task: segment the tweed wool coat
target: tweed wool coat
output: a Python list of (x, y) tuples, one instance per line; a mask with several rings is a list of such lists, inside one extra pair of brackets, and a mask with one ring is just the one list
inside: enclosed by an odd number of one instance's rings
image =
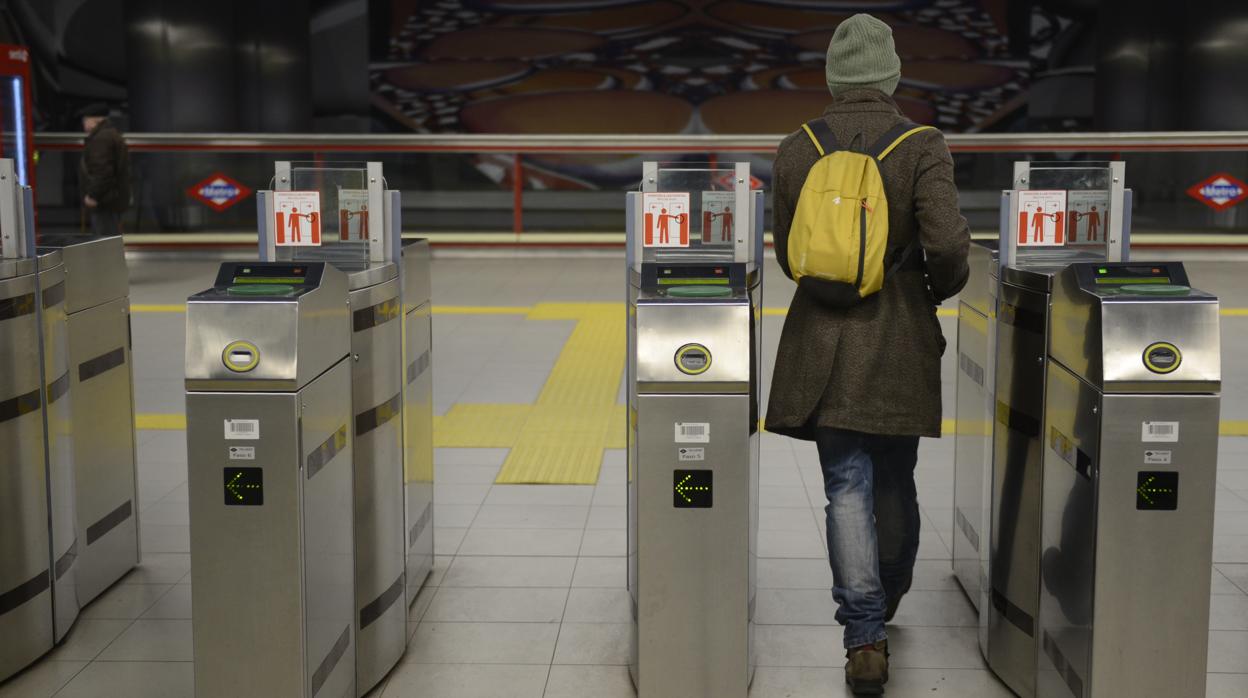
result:
[[(968, 277), (969, 226), (959, 210), (952, 158), (941, 132), (928, 129), (911, 136), (882, 160), (879, 165), (888, 199), (889, 229), (887, 261), (891, 261), (916, 238), (921, 244), (927, 266), (911, 264), (889, 276), (880, 292), (849, 309), (828, 308), (798, 289), (787, 314), (778, 349), (766, 419), (767, 430), (803, 439), (814, 439), (814, 427), (829, 427), (882, 435), (939, 436), (942, 422), (940, 362), (946, 344), (936, 316), (936, 304), (960, 292)], [(800, 129), (781, 142), (773, 169), (773, 227), (776, 255), (785, 274), (792, 277), (788, 262), (788, 239), (792, 219), (806, 175), (819, 156), (808, 136)], [(851, 89), (836, 96), (823, 115), (843, 148), (857, 140), (856, 149), (865, 150), (889, 129), (904, 121), (894, 100), (874, 89)]]

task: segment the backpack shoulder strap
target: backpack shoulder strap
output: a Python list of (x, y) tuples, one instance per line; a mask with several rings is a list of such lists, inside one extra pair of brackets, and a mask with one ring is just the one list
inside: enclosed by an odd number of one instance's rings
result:
[(931, 126), (923, 126), (906, 121), (891, 128), (883, 134), (871, 148), (868, 153), (877, 160), (882, 160), (906, 139), (915, 134), (927, 130), (936, 130)]
[(825, 120), (820, 117), (804, 124), (802, 128), (813, 142), (821, 157), (842, 149)]

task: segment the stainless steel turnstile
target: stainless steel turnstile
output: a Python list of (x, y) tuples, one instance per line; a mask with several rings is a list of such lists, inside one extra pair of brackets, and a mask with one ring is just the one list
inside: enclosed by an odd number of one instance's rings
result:
[(969, 282), (960, 295), (957, 336), (959, 370), (956, 383), (956, 411), (954, 495), (953, 564), (955, 575), (976, 610), (986, 609), (988, 601), (989, 488), (991, 484), (993, 402), (997, 279), (997, 257), (995, 248), (972, 245), (969, 257)]
[[(259, 191), (259, 252), (262, 260), (327, 261), (347, 274), (351, 315), (351, 378), (354, 481), (356, 691), (362, 696), (376, 686), (399, 661), (407, 647), (407, 610), (432, 566), (432, 410), (419, 411), (409, 420), (405, 415), (405, 399), (421, 397), (411, 392), (406, 373), (410, 364), (404, 357), (406, 299), (413, 293), (428, 298), (428, 269), (401, 252), (401, 192), (386, 190), (380, 163), (325, 163), (314, 165), (280, 162), (275, 164), (274, 191)], [(282, 247), (276, 243), (279, 235), (269, 215), (283, 192), (315, 193), (326, 208), (338, 208), (338, 215), (321, 215), (339, 230), (325, 229), (322, 246)], [(404, 449), (411, 449), (415, 458), (428, 449), (429, 476), (426, 486), (411, 483), (405, 474), (412, 466)], [(425, 520), (411, 520), (408, 508), (421, 501), (427, 504), (415, 514)], [(408, 278), (410, 273), (424, 274), (424, 278)], [(418, 381), (415, 389), (432, 386)]]
[(0, 563), (0, 638), (0, 679), (7, 678), (35, 660), (53, 647), (52, 593), (49, 572), (48, 481), (45, 460), (40, 341), (40, 319), (36, 311), (38, 303), (37, 262), (32, 258), (0, 259), (0, 444), (0, 472), (4, 476), (0, 483)]
[(65, 298), (71, 403), (73, 468), (76, 493), (77, 545), (76, 575), (78, 600), (85, 606), (139, 563), (140, 547), (138, 522), (133, 387), (131, 360), (128, 275), (122, 238), (113, 237), (61, 246), (65, 272)]
[(186, 361), (187, 421), (196, 694), (203, 696), (346, 696), (355, 692), (354, 570), (351, 378), (351, 326), (346, 275), (327, 263), (223, 263), (213, 288), (188, 299)]
[(1191, 289), (1180, 262), (1075, 265), (1058, 274), (1054, 290), (1045, 422), (1037, 694), (1043, 698), (1149, 698), (1193, 697), (1205, 695), (1220, 385), (1219, 303), (1215, 297)]
[[(976, 587), (969, 578), (970, 538), (963, 529), (975, 530), (967, 511), (974, 510), (975, 472), (983, 473), (978, 489), (987, 495), (980, 509), (988, 515), (979, 539), (981, 570), (987, 569), (987, 580), (979, 580), (980, 646), (989, 666), (1016, 694), (1029, 698), (1035, 691), (1039, 581), (1040, 519), (1044, 465), (1043, 443), (1051, 294), (1055, 275), (1076, 261), (1125, 260), (1129, 246), (1130, 191), (1125, 188), (1123, 163), (1058, 163), (1016, 162), (1013, 189), (1002, 193), (1001, 234), (995, 263), (977, 264), (969, 288), (978, 288), (986, 275), (990, 291), (986, 329), (990, 350), (984, 370), (991, 443), (987, 468), (977, 464), (973, 442), (956, 448), (955, 521), (955, 567), (964, 586)], [(1042, 197), (1062, 202), (1059, 210), (1046, 214), (1056, 225), (1041, 240), (1032, 225), (1022, 228), (1030, 208)], [(959, 428), (969, 428), (963, 421), (983, 423), (985, 409), (968, 386), (966, 405), (959, 397)], [(1082, 216), (1081, 209), (1097, 210), (1100, 223), (1095, 235), (1069, 222)], [(970, 354), (976, 354), (984, 339), (966, 330)], [(956, 519), (960, 510), (967, 525)]]
[(421, 586), (431, 572), (434, 554), (433, 501), (434, 471), (433, 446), (431, 271), (431, 254), (428, 240), (409, 241), (402, 248), (402, 271), (404, 398), (404, 484), (406, 516), (406, 572), (408, 605), (414, 603)]
[[(642, 192), (629, 194), (629, 301), (628, 572), (633, 621), (630, 673), (641, 698), (668, 696), (744, 698), (753, 675), (759, 456), (758, 389), (761, 306), (761, 192), (749, 192), (748, 165), (726, 171), (666, 170), (647, 163)], [(710, 213), (706, 191), (727, 180), (715, 194), (731, 202), (733, 210), (753, 213), (737, 217), (727, 249), (695, 244), (681, 249), (659, 248), (644, 241), (649, 193), (700, 196), (705, 212)], [(704, 218), (696, 208), (683, 212), (695, 221)]]

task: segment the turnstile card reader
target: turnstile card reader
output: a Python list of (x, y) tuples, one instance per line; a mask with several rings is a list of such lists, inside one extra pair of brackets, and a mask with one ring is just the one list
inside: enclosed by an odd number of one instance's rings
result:
[(681, 298), (642, 289), (631, 317), (636, 339), (634, 363), (634, 425), (630, 436), (629, 531), (630, 579), (635, 622), (632, 668), (639, 696), (746, 696), (753, 667), (753, 610), (755, 592), (759, 446), (756, 373), (759, 308), (752, 303), (752, 289), (741, 286), (728, 289), (722, 298)]
[(214, 288), (191, 297), (187, 305), (186, 389), (196, 694), (207, 696), (345, 696), (355, 692), (352, 431), (350, 353), (351, 338), (346, 275), (323, 262), (293, 263), (230, 262), (222, 264)]
[[(703, 698), (746, 698), (755, 665), (753, 645), (757, 557), (759, 446), (758, 400), (761, 306), (760, 276), (762, 192), (750, 192), (748, 167), (740, 163), (734, 170), (663, 169), (647, 162), (642, 192), (629, 194), (628, 375), (628, 580), (633, 620), (630, 673), (640, 698), (683, 696)], [(712, 220), (723, 201), (754, 215), (736, 217), (732, 241), (709, 236), (704, 245), (662, 249), (660, 235), (643, 238), (642, 231), (655, 217), (642, 206), (652, 191), (681, 204), (686, 197), (702, 206), (674, 214), (680, 226), (687, 220)]]
[(1219, 303), (1214, 296), (1191, 289), (1181, 263), (1074, 264), (1058, 276), (1054, 289), (1047, 394), (1037, 662), (1037, 697), (1064, 698), (1203, 696), (1205, 692), (1220, 387)]

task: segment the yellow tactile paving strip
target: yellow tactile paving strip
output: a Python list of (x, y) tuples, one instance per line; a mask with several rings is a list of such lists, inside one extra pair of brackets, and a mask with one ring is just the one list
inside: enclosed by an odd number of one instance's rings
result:
[[(623, 411), (616, 403), (625, 360), (626, 342), (624, 306), (616, 303), (540, 303), (526, 317), (530, 320), (572, 320), (576, 323), (535, 403), (531, 406), (496, 479), (498, 483), (592, 484), (596, 482), (604, 451), (614, 430), (624, 431)], [(440, 430), (463, 431), (449, 411), (445, 418), (435, 421), (435, 445), (442, 446)], [(491, 428), (477, 423), (476, 428)]]
[[(443, 416), (434, 416), (435, 447), (464, 448), (506, 448), (511, 449), (495, 482), (501, 483), (568, 484), (596, 484), (604, 449), (621, 449), (626, 447), (626, 407), (616, 403), (625, 360), (626, 332), (623, 303), (540, 303), (534, 306), (433, 306), (434, 315), (486, 315), (521, 314), (531, 321), (575, 321), (575, 325), (534, 405), (510, 404), (456, 404)], [(185, 430), (185, 416), (178, 414), (138, 414), (135, 426), (148, 430)], [(1248, 436), (1248, 420), (1229, 420), (1221, 422), (1221, 436)], [(184, 305), (132, 305), (134, 313), (184, 313)], [(1248, 308), (1223, 308), (1223, 316), (1248, 318)], [(947, 418), (942, 425), (945, 434), (955, 434), (955, 421)], [(785, 308), (765, 308), (764, 316), (785, 316)], [(956, 309), (939, 309), (940, 316), (956, 317)]]

